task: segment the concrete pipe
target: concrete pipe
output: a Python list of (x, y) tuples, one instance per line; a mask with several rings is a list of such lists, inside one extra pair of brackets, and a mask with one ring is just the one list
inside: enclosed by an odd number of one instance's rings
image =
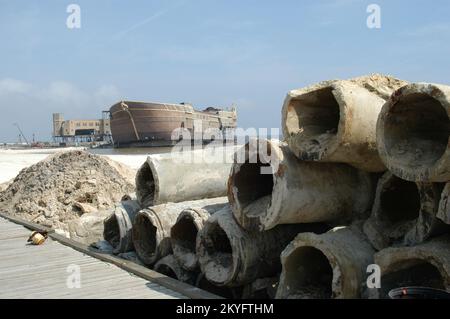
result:
[(324, 82), (302, 89), (290, 91), (286, 97), (282, 111), (282, 122), (283, 134), (289, 146), (296, 156), (303, 160), (314, 161), (347, 163), (359, 169), (371, 172), (381, 172), (387, 170), (378, 154), (376, 143), (376, 124), (379, 113), (389, 94), (407, 83), (390, 77), (375, 75), (346, 81), (337, 80)]
[(367, 266), (373, 263), (374, 250), (366, 240), (359, 227), (353, 226), (345, 228), (337, 228), (322, 235), (318, 235), (310, 233), (300, 234), (288, 245), (281, 255), (282, 271), (276, 297), (280, 299), (293, 298), (298, 299), (360, 298), (363, 292), (362, 287), (366, 280), (366, 274)]
[(386, 172), (378, 182), (375, 199), (370, 218), (364, 223), (364, 231), (371, 243), (378, 251), (394, 244), (412, 245), (420, 243), (434, 236), (436, 236), (450, 230), (449, 226), (444, 224), (438, 217), (439, 204), (443, 191), (444, 183), (417, 183), (406, 181), (395, 176), (391, 172)]
[(258, 279), (251, 283), (247, 285), (243, 288), (242, 299), (275, 299), (277, 289), (279, 281), (279, 276), (274, 277)]
[(412, 286), (427, 287), (446, 290), (450, 293), (450, 235), (446, 235), (442, 237), (435, 238), (425, 243), (416, 246), (406, 247), (388, 248), (377, 253), (374, 258), (376, 264), (380, 267), (381, 275), (381, 289), (371, 289), (371, 298), (387, 298), (389, 291), (393, 289), (408, 286)]
[(227, 204), (227, 199), (223, 197), (223, 202), (201, 208), (189, 208), (182, 211), (173, 227), (171, 229), (171, 240), (174, 257), (176, 258), (182, 267), (188, 270), (193, 271), (199, 267), (198, 262), (198, 258), (196, 252), (196, 241), (198, 232), (203, 228), (204, 224), (209, 217), (216, 212), (224, 208)]
[(215, 198), (211, 199), (184, 202), (178, 203), (170, 203), (158, 205), (143, 209), (137, 213), (133, 225), (132, 236), (133, 242), (136, 252), (140, 259), (145, 265), (150, 266), (154, 265), (158, 260), (172, 253), (172, 249), (170, 237), (170, 230), (175, 223), (180, 213), (185, 209), (190, 208), (203, 207), (224, 202), (224, 198)]
[(138, 171), (136, 178), (136, 192), (137, 198), (142, 207), (146, 207), (171, 202), (179, 202), (198, 199), (211, 198), (225, 196), (227, 191), (226, 184), (234, 154), (236, 147), (216, 147), (203, 150), (198, 150), (187, 152), (171, 153), (154, 155), (150, 155), (147, 160)]
[(449, 138), (450, 126), (450, 86), (422, 83), (408, 85), (396, 91), (384, 106), (379, 116), (377, 127), (377, 142), (380, 155), (387, 168), (398, 176), (409, 181), (434, 182), (446, 182), (450, 180), (450, 142)]
[(273, 276), (280, 270), (280, 264), (279, 255), (286, 245), (301, 231), (324, 230), (323, 225), (282, 225), (265, 232), (250, 232), (243, 229), (236, 223), (229, 206), (213, 215), (206, 221), (202, 230), (198, 233), (197, 246), (197, 253), (201, 270), (209, 281), (216, 285), (233, 287), (247, 284), (258, 278)]
[[(240, 225), (249, 230), (268, 230), (280, 224), (310, 223), (317, 222), (336, 222), (341, 226), (354, 219), (363, 219), (367, 217), (373, 202), (375, 184), (370, 174), (356, 169), (346, 164), (305, 162), (295, 157), (286, 144), (275, 140), (258, 140), (258, 142), (250, 142), (238, 152), (246, 151), (244, 160), (240, 160), (236, 157), (229, 177), (228, 194), (229, 200), (234, 216)], [(270, 174), (263, 174), (262, 170), (268, 168), (272, 170)]]
[(131, 232), (134, 219), (137, 213), (140, 209), (140, 206), (136, 200), (128, 200), (115, 205), (113, 210), (113, 214), (104, 220), (104, 228), (103, 235), (104, 239), (112, 245), (114, 254), (124, 253), (135, 250), (134, 249)]
[(234, 288), (219, 286), (215, 285), (208, 281), (203, 273), (200, 273), (197, 278), (195, 286), (201, 289), (209, 292), (221, 297), (228, 299), (241, 299), (242, 293), (242, 287), (234, 287)]
[(441, 200), (439, 206), (437, 217), (445, 223), (449, 225), (450, 225), (450, 182), (448, 182), (444, 188), (444, 189), (441, 195)]
[(191, 285), (195, 284), (197, 276), (197, 273), (188, 271), (182, 268), (178, 262), (173, 255), (169, 255), (159, 260), (155, 265), (153, 269), (157, 272), (172, 278)]

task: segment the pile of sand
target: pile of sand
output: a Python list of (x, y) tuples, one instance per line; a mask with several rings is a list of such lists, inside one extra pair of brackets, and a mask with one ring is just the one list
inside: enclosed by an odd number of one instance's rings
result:
[(30, 221), (58, 229), (68, 230), (67, 224), (85, 214), (112, 207), (114, 203), (119, 202), (124, 195), (133, 193), (135, 189), (133, 181), (135, 172), (123, 165), (108, 159), (82, 151), (71, 151), (54, 154), (34, 165), (22, 170), (10, 185), (0, 195), (0, 211)]

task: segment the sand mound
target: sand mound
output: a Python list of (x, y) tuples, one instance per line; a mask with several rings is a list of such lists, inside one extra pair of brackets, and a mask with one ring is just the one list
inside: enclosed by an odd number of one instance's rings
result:
[(40, 224), (67, 231), (67, 223), (78, 218), (84, 214), (113, 207), (114, 203), (119, 202), (123, 195), (133, 193), (134, 189), (133, 180), (134, 176), (133, 171), (122, 164), (116, 163), (108, 159), (82, 151), (70, 151), (54, 154), (42, 161), (28, 168), (22, 170), (6, 190), (0, 193), (0, 211)]

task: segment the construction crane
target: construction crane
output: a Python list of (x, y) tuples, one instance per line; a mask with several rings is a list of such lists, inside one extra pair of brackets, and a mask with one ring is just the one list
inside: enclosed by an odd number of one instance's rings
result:
[(24, 139), (27, 145), (31, 145), (30, 144), (25, 136), (22, 131), (19, 125), (17, 124), (19, 123), (14, 123), (14, 127), (15, 125), (19, 131), (20, 134)]

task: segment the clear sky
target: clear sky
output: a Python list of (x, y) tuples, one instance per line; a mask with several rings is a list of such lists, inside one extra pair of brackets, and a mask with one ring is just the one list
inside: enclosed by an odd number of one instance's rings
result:
[[(60, 111), (68, 118), (97, 118), (115, 102), (122, 99), (169, 102), (190, 102), (199, 107), (238, 105), (240, 127), (280, 127), (282, 102), (289, 90), (327, 79), (352, 77), (372, 73), (386, 73), (411, 81), (422, 81), (450, 84), (450, 1), (446, 0), (271, 0), (154, 0), (140, 1), (74, 0), (68, 1), (32, 0), (28, 1), (0, 0), (0, 141), (17, 141), (18, 132), (12, 123), (19, 123), (29, 138), (34, 132), (39, 140), (49, 140), (51, 136), (51, 113)], [(72, 2), (81, 7), (81, 29), (70, 29), (66, 27), (67, 7)], [(381, 7), (381, 29), (367, 28), (367, 6), (374, 3)]]

